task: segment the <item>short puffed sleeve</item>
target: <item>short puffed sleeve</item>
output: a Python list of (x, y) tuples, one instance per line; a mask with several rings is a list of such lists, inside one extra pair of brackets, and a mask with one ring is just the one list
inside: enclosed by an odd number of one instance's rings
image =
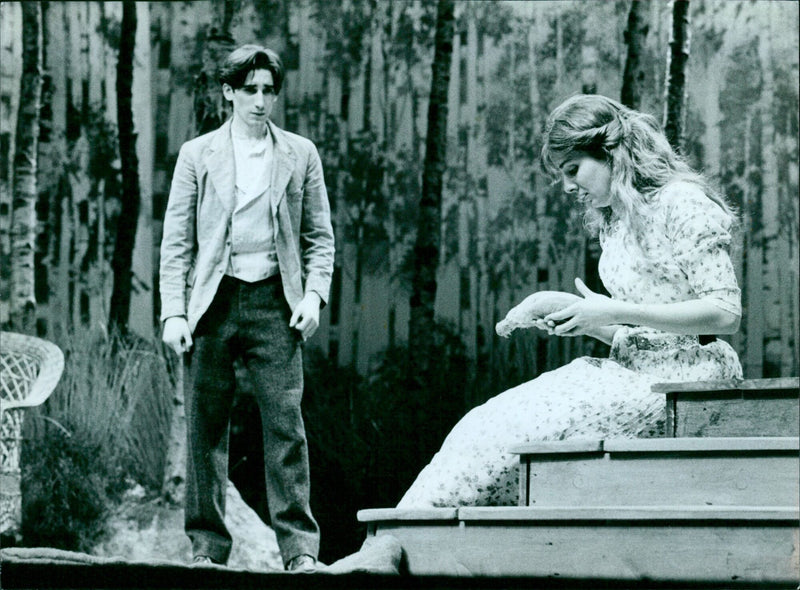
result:
[(720, 206), (706, 195), (699, 186), (684, 181), (666, 186), (661, 196), (661, 203), (665, 207), (667, 236), (672, 246), (673, 260), (686, 276), (692, 289), (697, 296), (737, 316), (741, 316), (741, 296), (730, 254), (732, 240), (730, 230), (732, 220)]

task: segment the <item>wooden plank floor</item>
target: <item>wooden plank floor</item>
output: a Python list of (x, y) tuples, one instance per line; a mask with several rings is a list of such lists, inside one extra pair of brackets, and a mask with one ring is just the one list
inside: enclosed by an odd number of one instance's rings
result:
[(649, 580), (625, 580), (586, 578), (563, 579), (540, 577), (474, 577), (390, 575), (358, 574), (296, 574), (231, 571), (220, 568), (212, 570), (178, 566), (160, 567), (142, 565), (89, 565), (81, 564), (43, 565), (35, 563), (3, 563), (0, 578), (2, 588), (10, 590), (145, 590), (168, 589), (172, 590), (205, 589), (225, 590), (252, 589), (270, 590), (275, 589), (337, 589), (362, 590), (453, 589), (496, 590), (502, 589), (577, 590), (796, 590), (798, 583), (728, 581), (723, 583), (692, 580), (684, 580), (677, 582), (661, 582)]

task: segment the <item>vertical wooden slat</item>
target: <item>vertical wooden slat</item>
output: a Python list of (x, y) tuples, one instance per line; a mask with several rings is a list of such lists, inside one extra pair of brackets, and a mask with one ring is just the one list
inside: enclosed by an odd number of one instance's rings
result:
[[(81, 111), (81, 64), (79, 43), (81, 24), (78, 19), (79, 13), (83, 6), (82, 2), (66, 5), (64, 11), (66, 90), (67, 90), (65, 127), (66, 131), (68, 154), (73, 159), (81, 148), (75, 144), (81, 135), (80, 115)], [(66, 193), (61, 201), (62, 222), (62, 241), (59, 258), (59, 270), (64, 300), (65, 325), (77, 327), (81, 323), (76, 320), (77, 315), (75, 303), (75, 284), (73, 278), (74, 244), (77, 227), (76, 210), (74, 190), (74, 173), (65, 176)]]
[[(484, 187), (486, 182), (485, 173), (482, 169), (482, 163), (486, 161), (486, 156), (481, 144), (476, 139), (482, 131), (478, 117), (479, 94), (482, 89), (478, 83), (478, 34), (475, 11), (470, 7), (466, 7), (466, 46), (465, 50), (466, 100), (463, 123), (466, 129), (466, 153), (465, 160), (469, 174), (469, 189), (472, 193), (470, 214), (473, 220), (472, 240), (476, 240), (474, 249), (477, 259), (472, 261), (472, 291), (470, 295), (474, 329), (470, 339), (476, 355), (486, 356), (491, 345), (494, 326), (490, 322), (487, 287), (488, 270), (487, 265), (487, 226), (486, 211), (487, 195)], [(468, 400), (467, 408), (473, 406), (476, 400)]]
[(154, 298), (154, 275), (153, 252), (157, 246), (153, 238), (153, 158), (154, 150), (152, 88), (150, 25), (150, 3), (136, 2), (137, 27), (135, 47), (132, 98), (132, 106), (139, 181), (139, 212), (132, 261), (133, 285), (130, 304), (130, 328), (138, 334), (147, 338), (155, 337)]
[[(116, 77), (117, 50), (111, 46), (109, 39), (101, 38), (97, 40), (102, 42), (98, 57), (99, 63), (94, 66), (101, 74), (102, 93), (106, 116), (116, 124), (117, 102)], [(108, 261), (104, 256), (100, 256), (94, 266), (94, 275), (92, 281), (92, 317), (105, 324), (108, 313), (108, 298), (113, 286), (112, 275)], [(98, 213), (97, 244), (106, 244), (110, 231), (105, 213), (108, 202), (117, 195), (109, 194), (110, 188), (106, 185), (98, 187), (97, 204)], [(114, 28), (114, 24), (121, 22), (121, 2), (100, 2), (100, 17), (104, 27)]]
[(71, 231), (63, 226), (65, 219), (63, 208), (66, 197), (65, 192), (66, 187), (63, 157), (68, 153), (66, 137), (68, 102), (67, 87), (69, 83), (68, 74), (69, 55), (68, 50), (68, 21), (64, 2), (54, 2), (49, 4), (47, 11), (46, 69), (52, 80), (53, 91), (52, 102), (52, 126), (51, 141), (48, 147), (47, 162), (52, 183), (50, 191), (50, 215), (55, 233), (48, 238), (48, 252), (44, 262), (48, 265), (49, 286), (48, 324), (59, 330), (66, 329), (68, 317), (68, 284), (66, 268), (64, 264), (65, 238)]
[(530, 504), (530, 489), (531, 483), (530, 479), (531, 467), (531, 460), (530, 455), (520, 455), (519, 476), (519, 483), (518, 506), (526, 506)]
[(778, 182), (778, 176), (776, 152), (776, 134), (773, 119), (775, 115), (773, 95), (774, 82), (773, 77), (773, 59), (770, 11), (768, 8), (764, 17), (767, 34), (762, 37), (759, 44), (759, 53), (763, 83), (757, 116), (761, 118), (761, 145), (762, 189), (759, 194), (763, 226), (762, 304), (764, 317), (763, 372), (760, 376), (769, 377), (779, 377), (781, 363), (781, 339), (782, 305), (780, 299), (781, 270), (787, 261), (779, 259), (779, 197), (781, 189)]
[(86, 37), (86, 52), (85, 57), (88, 70), (88, 83), (89, 101), (94, 106), (104, 108), (105, 78), (107, 73), (105, 69), (105, 38), (101, 35), (103, 3), (94, 0), (87, 3), (87, 15), (86, 19), (87, 27), (84, 33)]
[[(16, 123), (16, 116), (19, 106), (19, 96), (21, 69), (22, 28), (21, 21), (21, 5), (16, 2), (2, 2), (0, 6), (0, 38), (3, 42), (0, 46), (0, 112), (0, 131), (3, 143), (0, 163), (3, 167), (0, 184), (0, 256), (4, 261), (10, 259), (12, 243), (11, 235), (13, 163), (15, 147)], [(9, 321), (10, 302), (5, 295), (0, 302), (0, 323)], [(3, 273), (0, 281), (3, 293), (10, 293), (9, 278)]]
[[(88, 269), (83, 272), (83, 290), (89, 306), (89, 325), (104, 324), (107, 308), (105, 304), (106, 293), (102, 279), (104, 262), (103, 258), (105, 234), (106, 187), (102, 179), (92, 176), (89, 180), (89, 192), (85, 201), (87, 210), (86, 237), (86, 249), (97, 252), (95, 259), (87, 262)], [(113, 117), (115, 112), (108, 110), (106, 83), (108, 72), (106, 68), (106, 42), (102, 34), (105, 6), (99, 2), (87, 2), (87, 28), (83, 33), (86, 37), (86, 47), (84, 57), (87, 80), (88, 102), (93, 113), (100, 121)], [(89, 124), (98, 125), (96, 120)]]
[(676, 412), (677, 396), (674, 392), (666, 394), (666, 412), (665, 431), (667, 437), (677, 437), (677, 416)]
[(195, 50), (195, 42), (201, 28), (208, 22), (211, 2), (190, 5), (183, 2), (168, 4), (171, 41), (170, 62), (171, 72), (176, 75), (171, 86), (168, 144), (168, 153), (172, 156), (176, 156), (182, 144), (196, 135), (194, 119), (194, 112), (192, 90), (192, 79), (199, 71), (199, 64), (192, 63)]
[[(743, 228), (745, 232), (745, 286), (747, 290), (745, 310), (746, 342), (747, 347), (744, 362), (744, 377), (749, 378), (760, 378), (763, 374), (764, 303), (762, 290), (763, 264), (762, 231), (756, 227), (751, 211), (760, 206), (759, 195), (755, 194), (749, 182), (745, 180), (745, 190), (743, 220)], [(745, 166), (747, 171), (751, 171), (751, 162), (753, 155), (752, 136), (753, 112), (745, 113), (747, 123), (745, 127), (746, 131), (743, 139), (745, 146)]]
[(770, 4), (763, 10), (767, 34), (763, 37), (761, 58), (764, 69), (764, 88), (771, 98), (768, 117), (775, 145), (764, 144), (766, 177), (774, 182), (774, 192), (765, 188), (765, 195), (775, 194), (775, 233), (771, 250), (764, 255), (776, 270), (776, 281), (774, 298), (777, 312), (776, 335), (773, 341), (767, 343), (765, 353), (776, 368), (776, 375), (798, 375), (798, 342), (797, 331), (799, 310), (797, 303), (798, 279), (798, 209), (800, 202), (798, 198), (798, 169), (797, 164), (798, 138), (792, 121), (797, 119), (797, 113), (779, 105), (786, 97), (777, 95), (782, 89), (775, 79), (774, 70), (789, 80), (781, 80), (784, 89), (798, 88), (798, 67), (788, 68), (784, 64), (797, 62), (797, 48), (800, 35), (796, 30), (789, 34), (777, 34), (785, 26), (777, 7)]

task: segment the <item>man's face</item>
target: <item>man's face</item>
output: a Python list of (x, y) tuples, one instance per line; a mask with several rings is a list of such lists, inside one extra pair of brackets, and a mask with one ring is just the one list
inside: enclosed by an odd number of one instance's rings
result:
[(225, 98), (232, 102), (234, 117), (248, 126), (256, 128), (263, 128), (271, 113), (276, 97), (272, 74), (268, 69), (258, 69), (249, 72), (242, 87), (234, 90), (229, 84), (223, 84), (223, 93)]

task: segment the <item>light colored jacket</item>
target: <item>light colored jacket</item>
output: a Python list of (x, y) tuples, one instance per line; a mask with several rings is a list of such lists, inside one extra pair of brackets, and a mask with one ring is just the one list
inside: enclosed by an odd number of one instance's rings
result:
[[(177, 159), (164, 220), (160, 267), (161, 321), (173, 316), (185, 316), (192, 331), (211, 303), (227, 267), (231, 251), (229, 232), (231, 215), (234, 205), (234, 155), (230, 120), (218, 129), (183, 144)], [(278, 128), (270, 121), (269, 128), (274, 143), (272, 181), (269, 193), (278, 259), (285, 297), (292, 311), (309, 290), (318, 293), (323, 304), (327, 303), (334, 261), (334, 242), (329, 203), (320, 159), (315, 146), (310, 140)]]

